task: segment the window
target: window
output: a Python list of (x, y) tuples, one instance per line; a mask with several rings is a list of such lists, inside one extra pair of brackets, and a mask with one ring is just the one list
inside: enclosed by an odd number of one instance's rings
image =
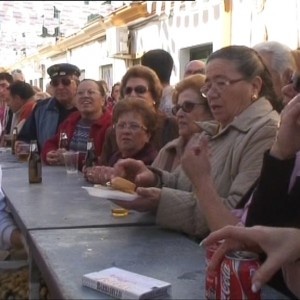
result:
[(39, 78), (39, 86), (43, 91), (43, 78)]
[(101, 80), (105, 80), (107, 82), (109, 90), (111, 90), (112, 87), (114, 83), (113, 84), (112, 71), (112, 66), (111, 64), (109, 65), (101, 66), (99, 69), (99, 79)]
[(190, 49), (190, 61), (193, 60), (202, 60), (206, 61), (207, 57), (212, 53), (212, 44), (208, 44), (206, 45), (198, 46)]

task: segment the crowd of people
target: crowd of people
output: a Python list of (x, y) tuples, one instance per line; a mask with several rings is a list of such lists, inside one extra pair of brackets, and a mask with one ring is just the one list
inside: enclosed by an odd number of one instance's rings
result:
[[(261, 253), (262, 266), (253, 278), (253, 290), (257, 290), (267, 282), (290, 297), (300, 296), (299, 288), (294, 280), (300, 272), (300, 230), (299, 184), (300, 180), (300, 94), (300, 52), (277, 42), (264, 42), (251, 47), (232, 45), (220, 49), (210, 54), (206, 61), (194, 60), (186, 64), (183, 77), (175, 86), (169, 85), (174, 63), (172, 56), (166, 50), (158, 49), (147, 51), (141, 59), (141, 64), (130, 67), (123, 76), (121, 81), (114, 84), (109, 95), (104, 80), (86, 79), (79, 81), (80, 71), (77, 66), (66, 63), (53, 65), (47, 69), (50, 78), (51, 96), (37, 100), (36, 91), (21, 79), (14, 79), (12, 74), (0, 72), (0, 99), (6, 102), (5, 111), (1, 111), (2, 141), (8, 140), (14, 127), (18, 127), (18, 139), (15, 146), (16, 154), (21, 145), (36, 139), (44, 163), (53, 166), (64, 164), (62, 153), (67, 150), (80, 151), (79, 169), (89, 183), (104, 184), (115, 176), (121, 176), (136, 183), (138, 199), (128, 202), (115, 200), (116, 204), (127, 209), (155, 214), (157, 224), (162, 227), (180, 232), (205, 245), (209, 245), (219, 240), (225, 239), (213, 258), (209, 269), (212, 273), (228, 250), (247, 248)], [(0, 207), (0, 248), (20, 247), (21, 235), (5, 208), (5, 198), (2, 194)], [(97, 161), (94, 166), (85, 167), (86, 144), (91, 137), (94, 141)], [(67, 145), (62, 149), (59, 144), (62, 131), (67, 135)]]

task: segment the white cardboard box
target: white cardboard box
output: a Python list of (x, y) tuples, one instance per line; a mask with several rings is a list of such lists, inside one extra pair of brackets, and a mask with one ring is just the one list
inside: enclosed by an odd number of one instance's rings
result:
[(171, 284), (166, 282), (142, 275), (121, 269), (116, 267), (112, 267), (101, 271), (85, 274), (82, 279), (83, 286), (86, 286), (104, 293), (116, 298), (123, 299), (148, 299), (158, 297), (167, 297), (171, 296)]

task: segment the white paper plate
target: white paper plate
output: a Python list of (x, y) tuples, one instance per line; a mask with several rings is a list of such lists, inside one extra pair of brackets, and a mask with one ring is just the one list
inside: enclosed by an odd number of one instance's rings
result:
[(103, 186), (99, 185), (96, 186), (98, 187), (88, 187), (82, 186), (83, 189), (87, 190), (87, 191), (91, 197), (92, 196), (106, 199), (111, 200), (115, 200), (132, 201), (139, 197), (136, 193), (132, 194), (127, 193), (120, 191), (114, 190), (110, 187)]

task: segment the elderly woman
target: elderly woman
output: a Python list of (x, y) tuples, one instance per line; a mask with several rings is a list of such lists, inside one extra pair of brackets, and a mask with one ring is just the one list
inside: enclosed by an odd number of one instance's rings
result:
[[(299, 104), (300, 83), (299, 69), (292, 76), (289, 83), (282, 88), (284, 109), (281, 115), (281, 121), (276, 140), (270, 149), (264, 153), (263, 164), (259, 179), (251, 188), (241, 200), (234, 212), (241, 222), (248, 226), (258, 225), (279, 226), (291, 226), (300, 227), (300, 213), (298, 181), (296, 179), (298, 175), (298, 167), (300, 164), (300, 150), (297, 132), (299, 129), (297, 123), (297, 107)], [(199, 157), (190, 154), (187, 158), (190, 162), (195, 160), (199, 161)], [(193, 181), (197, 181), (196, 177), (197, 173), (191, 172), (189, 178)], [(300, 62), (299, 57), (295, 56), (296, 62)], [(287, 104), (295, 97), (292, 104)], [(299, 55), (298, 51), (296, 49), (295, 54)], [(227, 221), (223, 218), (224, 222), (233, 223)], [(216, 227), (222, 227), (223, 223)]]
[[(127, 70), (121, 81), (121, 99), (126, 100), (127, 97), (133, 97), (145, 102), (155, 113), (156, 117), (156, 128), (151, 138), (151, 141), (156, 149), (158, 151), (168, 142), (178, 137), (178, 127), (175, 118), (166, 116), (166, 115), (158, 110), (162, 93), (162, 88), (159, 79), (154, 71), (147, 67), (140, 65), (135, 65)], [(100, 161), (100, 165), (108, 165), (109, 160), (113, 153), (118, 150), (116, 139), (116, 135), (115, 128), (110, 128), (107, 132), (104, 146)]]
[[(244, 46), (229, 46), (212, 53), (207, 60), (205, 84), (202, 91), (206, 97), (214, 118), (218, 122), (198, 122), (199, 126), (205, 131), (200, 135), (205, 140), (191, 139), (188, 146), (197, 145), (196, 153), (200, 162), (196, 165), (188, 164), (186, 159), (183, 163), (185, 172), (180, 166), (172, 173), (153, 168), (148, 168), (140, 162), (128, 159), (120, 161), (115, 165), (115, 176), (122, 176), (131, 179), (141, 188), (136, 189), (140, 197), (129, 203), (116, 203), (125, 208), (141, 211), (151, 211), (156, 212), (156, 222), (163, 227), (183, 232), (201, 238), (213, 229), (214, 218), (222, 218), (222, 212), (219, 207), (233, 209), (256, 179), (260, 171), (264, 152), (270, 147), (275, 137), (279, 120), (278, 114), (273, 108), (270, 102), (274, 94), (271, 78), (269, 73), (256, 51)], [(186, 175), (197, 171), (197, 182), (191, 182)], [(195, 196), (192, 183), (197, 186), (200, 193)], [(210, 153), (208, 153), (208, 143), (210, 148)]]
[(145, 102), (130, 98), (126, 100), (119, 101), (114, 108), (113, 117), (113, 121), (116, 134), (116, 138), (118, 149), (110, 158), (108, 162), (108, 166), (97, 166), (88, 168), (84, 171), (86, 179), (90, 182), (95, 183), (105, 184), (109, 178), (108, 173), (109, 172), (113, 173), (113, 166), (118, 160), (130, 157), (131, 158), (143, 161), (145, 165), (150, 165), (153, 161), (157, 154), (157, 151), (149, 141), (154, 133), (156, 124), (155, 125), (156, 118), (155, 113)]
[(192, 75), (179, 82), (175, 87), (173, 94), (173, 101), (174, 105), (172, 111), (176, 117), (179, 129), (179, 137), (176, 139), (170, 142), (162, 148), (151, 166), (171, 172), (178, 166), (186, 145), (194, 133), (200, 132), (200, 129), (194, 121), (203, 121), (210, 120), (213, 118), (206, 100), (200, 91), (203, 86), (205, 81), (205, 76), (196, 74), (198, 75)]
[(113, 166), (119, 159), (130, 158), (143, 161), (146, 165), (150, 165), (153, 161), (157, 154), (157, 151), (150, 142), (151, 137), (155, 131), (155, 123), (156, 119), (155, 112), (144, 102), (133, 98), (119, 101), (114, 108), (113, 117), (113, 121), (116, 134), (116, 140), (118, 149), (110, 158), (108, 162), (108, 166), (96, 166), (91, 168), (87, 168), (84, 173), (88, 181), (95, 183), (105, 184), (107, 181), (109, 171), (113, 171)]
[[(186, 171), (188, 176), (193, 183), (197, 197), (204, 203), (203, 207), (207, 209), (206, 216), (207, 214), (210, 230), (216, 230), (228, 224), (242, 223), (247, 226), (262, 225), (275, 227), (296, 227), (300, 228), (300, 207), (299, 203), (300, 191), (299, 179), (300, 153), (299, 125), (298, 121), (300, 113), (299, 105), (300, 101), (300, 97), (295, 95), (300, 94), (300, 78), (296, 71), (292, 76), (289, 83), (282, 88), (283, 100), (285, 107), (281, 114), (281, 120), (276, 139), (270, 149), (264, 153), (262, 166), (259, 179), (247, 192), (242, 198), (235, 210), (231, 212), (221, 203), (199, 184), (199, 175), (196, 169), (201, 167), (207, 151), (206, 146), (201, 147), (201, 151), (196, 153), (195, 149), (183, 158), (182, 164)], [(282, 274), (278, 271), (269, 283), (293, 299), (294, 297), (286, 287), (283, 280)], [(212, 205), (210, 209), (208, 203)]]
[[(42, 157), (44, 162), (49, 165), (61, 165), (64, 163), (63, 154), (64, 151), (69, 150), (79, 151), (79, 161), (78, 166), (81, 171), (83, 164), (87, 148), (87, 142), (89, 138), (94, 138), (96, 154), (100, 156), (107, 128), (111, 125), (111, 114), (107, 113), (103, 110), (105, 93), (104, 89), (97, 81), (90, 79), (85, 79), (80, 82), (77, 90), (76, 99), (76, 106), (78, 111), (71, 114), (59, 127), (56, 135), (47, 141), (44, 146), (42, 152)], [(66, 133), (68, 140), (66, 149), (62, 148), (59, 148), (60, 134), (62, 132)]]

